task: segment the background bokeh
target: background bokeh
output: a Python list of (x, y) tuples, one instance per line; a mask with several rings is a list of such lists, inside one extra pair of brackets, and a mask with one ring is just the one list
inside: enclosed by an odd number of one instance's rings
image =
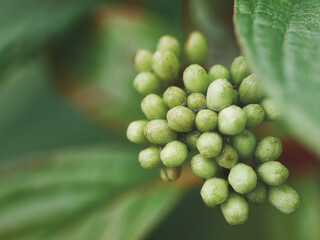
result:
[(199, 194), (202, 182), (193, 176), (186, 166), (180, 179), (175, 183), (161, 183), (158, 170), (143, 170), (136, 159), (141, 147), (129, 143), (125, 137), (126, 126), (132, 121), (143, 118), (140, 108), (141, 97), (131, 86), (136, 73), (132, 63), (134, 52), (140, 48), (155, 49), (157, 39), (164, 34), (171, 34), (183, 42), (189, 31), (196, 29), (204, 33), (210, 45), (209, 65), (220, 63), (229, 67), (233, 59), (241, 53), (234, 34), (233, 17), (233, 0), (196, 0), (184, 1), (161, 0), (110, 1), (92, 0), (24, 0), (1, 0), (0, 7), (0, 239), (13, 240), (59, 239), (80, 240), (192, 239), (230, 239), (315, 240), (320, 239), (320, 174), (319, 157), (302, 139), (294, 137), (286, 121), (275, 124), (265, 123), (254, 130), (258, 137), (273, 135), (283, 138), (284, 152), (280, 159), (290, 170), (289, 183), (299, 192), (302, 204), (299, 211), (290, 216), (284, 215), (267, 203), (256, 207), (251, 206), (249, 220), (245, 225), (233, 227), (225, 222), (219, 209), (210, 209), (204, 206)]

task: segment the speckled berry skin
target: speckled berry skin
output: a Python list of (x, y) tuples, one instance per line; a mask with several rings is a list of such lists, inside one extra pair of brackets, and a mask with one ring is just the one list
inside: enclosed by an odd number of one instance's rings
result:
[(189, 35), (185, 43), (184, 49), (186, 58), (189, 63), (196, 63), (200, 64), (205, 62), (208, 56), (208, 46), (206, 38), (199, 32), (198, 31), (194, 31), (189, 34)]
[(255, 172), (251, 167), (247, 165), (242, 163), (239, 163), (232, 168), (231, 169), (228, 178), (228, 180), (230, 184), (237, 193), (243, 194), (247, 193), (251, 191), (256, 187), (257, 181), (257, 176)]
[(151, 61), (153, 53), (148, 50), (144, 49), (139, 49), (136, 53), (134, 57), (134, 63), (136, 70), (140, 72), (144, 71), (148, 71), (151, 70)]
[(244, 79), (248, 76), (250, 75), (250, 71), (249, 67), (246, 62), (243, 56), (238, 56), (240, 57), (235, 58), (230, 68), (231, 80), (232, 84), (236, 85), (240, 85), (243, 80)]
[(197, 92), (206, 93), (208, 85), (209, 85), (209, 78), (207, 73), (204, 68), (197, 64), (192, 64), (185, 69), (183, 73), (183, 82), (185, 87), (188, 92)]
[(247, 221), (249, 214), (249, 206), (247, 202), (244, 198), (239, 195), (235, 193), (230, 193), (230, 194), (227, 200), (221, 205), (221, 209), (226, 221), (231, 225), (236, 225), (243, 224)]
[(180, 44), (178, 40), (174, 37), (169, 35), (163, 35), (158, 41), (157, 46), (157, 50), (160, 51), (169, 51), (173, 53), (178, 57), (180, 56)]
[(147, 95), (152, 93), (156, 93), (160, 92), (161, 86), (160, 87), (160, 82), (156, 76), (153, 73), (144, 71), (138, 74), (134, 80), (133, 84), (135, 88), (139, 93), (143, 95)]
[(270, 136), (269, 136), (262, 138), (258, 143), (255, 152), (255, 156), (261, 163), (269, 161), (274, 161), (278, 159), (282, 153), (282, 143), (280, 139), (276, 137)]
[(207, 106), (209, 108), (218, 111), (222, 109), (231, 105), (233, 101), (234, 97), (234, 91), (232, 85), (225, 79), (219, 79), (214, 81), (210, 84), (208, 88), (206, 100)]
[(218, 79), (225, 79), (229, 81), (230, 81), (230, 74), (228, 68), (225, 67), (225, 66), (218, 64), (217, 65), (213, 65), (209, 70), (208, 74), (209, 76), (210, 82), (212, 82)]
[(246, 160), (253, 159), (257, 142), (255, 135), (249, 130), (245, 129), (240, 133), (231, 137), (231, 143), (236, 149), (238, 153), (239, 159), (244, 160)]
[(142, 100), (141, 104), (141, 108), (146, 117), (150, 120), (159, 119), (164, 119), (166, 118), (167, 110), (168, 110), (162, 98), (155, 94), (149, 94)]
[(256, 186), (253, 190), (246, 194), (246, 197), (249, 202), (255, 205), (259, 205), (263, 203), (266, 199), (267, 195), (267, 189), (265, 185), (261, 182), (258, 181)]
[(223, 141), (221, 135), (216, 132), (205, 132), (198, 138), (197, 143), (197, 148), (201, 155), (202, 155), (207, 158), (211, 158), (215, 157), (219, 155), (222, 149)]
[(263, 87), (261, 83), (256, 77), (253, 73), (243, 80), (238, 90), (239, 96), (240, 101), (245, 105), (253, 103), (258, 103), (262, 100), (264, 96), (264, 92)]
[(148, 121), (144, 120), (137, 120), (139, 121), (134, 121), (130, 123), (127, 129), (127, 133), (126, 133), (128, 140), (134, 143), (139, 144), (144, 144), (148, 142), (145, 136), (144, 135), (144, 127), (147, 125)]
[(165, 82), (172, 82), (177, 78), (179, 71), (180, 64), (175, 54), (169, 51), (156, 51), (153, 56), (151, 61), (152, 67), (153, 70), (158, 77), (160, 79)]
[(185, 143), (190, 151), (196, 151), (197, 149), (197, 148), (196, 144), (198, 139), (201, 134), (201, 133), (197, 131), (192, 131), (194, 132), (190, 132), (185, 135), (184, 138)]
[(151, 169), (158, 168), (162, 166), (162, 163), (160, 157), (160, 148), (157, 146), (151, 146), (141, 151), (138, 158), (141, 166), (145, 169)]
[(265, 99), (263, 99), (260, 104), (264, 110), (265, 114), (265, 120), (268, 121), (275, 121), (281, 118), (283, 114), (281, 107), (275, 102), (271, 99), (267, 98)]
[(171, 168), (181, 166), (187, 158), (188, 154), (188, 150), (186, 145), (183, 143), (179, 141), (175, 140), (168, 143), (165, 146), (162, 150), (160, 154), (160, 157), (163, 164), (167, 167)]
[(246, 114), (247, 121), (246, 123), (246, 127), (248, 128), (252, 128), (258, 126), (264, 119), (264, 111), (262, 107), (258, 104), (249, 104), (244, 107), (243, 110)]
[(200, 193), (203, 200), (205, 204), (209, 207), (214, 207), (219, 204), (223, 203), (228, 197), (229, 193), (228, 184), (226, 180), (219, 178), (218, 178), (212, 177), (214, 178), (207, 179), (203, 185)]
[(218, 165), (224, 168), (229, 169), (231, 168), (237, 163), (238, 159), (238, 154), (235, 148), (229, 144), (225, 143), (221, 152), (216, 158), (215, 156), (215, 160)]
[(191, 169), (192, 171), (197, 177), (205, 179), (211, 178), (215, 176), (218, 170), (217, 164), (212, 160), (214, 159), (208, 159), (204, 157), (200, 154), (196, 154), (191, 160)]
[(154, 144), (160, 145), (164, 145), (168, 142), (175, 140), (177, 137), (177, 133), (170, 128), (168, 124), (167, 120), (153, 120), (149, 122), (145, 126), (144, 130), (144, 134), (148, 141)]
[(182, 106), (176, 106), (168, 111), (167, 116), (168, 123), (171, 129), (172, 129), (178, 132), (188, 132), (192, 130), (194, 125), (194, 120), (195, 114), (193, 111), (186, 107)]
[(235, 135), (241, 133), (244, 129), (246, 125), (246, 114), (240, 107), (233, 105), (230, 106), (225, 108), (219, 112), (218, 117), (218, 129), (222, 134), (229, 135)]
[(205, 103), (206, 99), (205, 95), (199, 92), (194, 92), (196, 93), (191, 93), (187, 98), (187, 106), (191, 109), (195, 111), (197, 111), (205, 107)]
[(216, 130), (218, 117), (217, 113), (209, 109), (202, 109), (196, 114), (195, 121), (195, 125), (197, 129), (201, 132), (210, 131)]
[(257, 172), (258, 177), (266, 184), (271, 186), (275, 186), (279, 185), (283, 183), (288, 179), (289, 175), (289, 170), (283, 165), (280, 162), (276, 161), (270, 161), (262, 164), (258, 167)]
[(163, 95), (163, 99), (166, 105), (170, 108), (181, 105), (184, 105), (186, 101), (187, 93), (183, 90), (181, 88), (174, 86), (170, 86), (172, 87), (167, 88)]

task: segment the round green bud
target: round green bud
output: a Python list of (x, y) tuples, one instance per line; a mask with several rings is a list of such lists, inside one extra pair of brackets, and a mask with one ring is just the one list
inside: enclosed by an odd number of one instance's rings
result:
[(164, 81), (171, 82), (177, 78), (179, 71), (179, 66), (180, 68), (179, 62), (175, 54), (169, 51), (156, 51), (152, 58), (152, 68), (155, 73), (160, 79)]
[(160, 83), (156, 76), (153, 73), (149, 72), (140, 72), (136, 77), (134, 80), (133, 85), (135, 88), (140, 94), (147, 95), (151, 93), (156, 93), (160, 91), (161, 87), (160, 88)]
[(276, 186), (281, 184), (285, 182), (289, 176), (289, 170), (283, 165), (280, 162), (276, 161), (270, 161), (264, 163), (258, 167), (257, 172), (258, 177), (266, 184), (272, 186)]
[(193, 63), (203, 63), (206, 61), (208, 54), (208, 46), (206, 38), (199, 32), (198, 31), (194, 31), (189, 34), (189, 35), (185, 43), (184, 49), (185, 51), (185, 55), (187, 59), (188, 62)]
[(243, 163), (239, 163), (232, 168), (231, 169), (228, 178), (228, 180), (230, 184), (237, 193), (243, 194), (247, 193), (251, 191), (256, 187), (257, 181), (257, 176), (254, 170), (249, 166)]
[(127, 133), (126, 133), (128, 140), (134, 143), (138, 144), (142, 144), (147, 143), (147, 140), (145, 136), (144, 135), (144, 129), (148, 122), (149, 121), (143, 120), (137, 120), (139, 121), (134, 121), (130, 123), (127, 129)]
[(216, 175), (218, 168), (216, 164), (213, 160), (214, 159), (208, 159), (204, 157), (200, 154), (196, 154), (191, 160), (191, 169), (195, 176), (206, 179), (210, 178)]
[(211, 158), (215, 157), (219, 155), (222, 149), (223, 141), (221, 135), (216, 132), (206, 132), (202, 134), (201, 135), (197, 141), (197, 148), (201, 155), (202, 155), (207, 158)]
[(157, 50), (160, 51), (168, 51), (173, 52), (178, 58), (180, 54), (180, 44), (178, 40), (174, 37), (169, 35), (163, 35), (158, 41), (157, 46)]
[(234, 136), (232, 136), (231, 140), (231, 144), (235, 147), (238, 153), (239, 159), (243, 160), (247, 160), (252, 159), (256, 147), (256, 143), (257, 143), (255, 135), (250, 131), (246, 129), (245, 128), (242, 132)]
[(240, 56), (235, 58), (230, 68), (231, 78), (231, 82), (235, 85), (239, 85), (248, 75), (249, 77), (250, 71), (249, 67), (247, 64), (243, 56)]
[(197, 148), (196, 144), (198, 139), (201, 134), (200, 132), (195, 131), (187, 133), (184, 137), (185, 144), (187, 145), (188, 149), (192, 151), (196, 151), (197, 149)]
[(262, 138), (258, 143), (255, 151), (255, 155), (258, 160), (263, 163), (264, 162), (277, 160), (280, 156), (282, 152), (282, 143), (280, 139), (276, 137), (270, 136), (269, 136)]
[(197, 129), (201, 132), (207, 131), (214, 130), (216, 129), (218, 116), (217, 113), (209, 109), (201, 109), (197, 114), (195, 118), (195, 125)]
[(183, 80), (185, 88), (190, 92), (200, 92), (204, 93), (207, 91), (208, 83), (209, 85), (209, 80), (208, 75), (204, 68), (197, 64), (192, 64), (185, 69), (183, 73)]
[(265, 120), (268, 121), (273, 121), (277, 120), (281, 118), (283, 113), (281, 107), (272, 100), (273, 99), (265, 98), (267, 99), (263, 99), (260, 104), (264, 110), (265, 116)]
[(262, 107), (258, 104), (249, 104), (243, 108), (243, 110), (246, 114), (247, 121), (246, 123), (246, 127), (248, 128), (252, 128), (259, 125), (264, 119), (264, 111)]
[(224, 168), (230, 169), (231, 168), (237, 163), (238, 159), (238, 154), (235, 148), (232, 146), (228, 144), (224, 144), (223, 148), (220, 154), (216, 157), (215, 158), (216, 163), (220, 166)]
[(160, 170), (160, 174), (161, 178), (164, 182), (174, 181), (180, 177), (182, 169), (180, 165), (179, 167), (171, 168), (164, 167)]
[(162, 120), (158, 119), (160, 120), (153, 120), (147, 123), (144, 129), (144, 134), (148, 140), (150, 142), (154, 144), (160, 145), (164, 145), (168, 142), (175, 140), (177, 137), (177, 133), (170, 128), (168, 124), (167, 120)]
[(252, 103), (259, 103), (264, 96), (264, 91), (261, 83), (256, 77), (254, 74), (251, 74), (243, 80), (239, 87), (238, 91), (239, 93), (239, 98), (242, 103), (246, 105)]
[(233, 101), (234, 97), (234, 91), (232, 85), (225, 79), (217, 79), (209, 85), (207, 93), (206, 101), (207, 103), (207, 107), (218, 111), (225, 107), (227, 107), (231, 105)]
[(212, 177), (214, 178), (207, 179), (203, 185), (200, 193), (203, 200), (207, 207), (214, 207), (219, 204), (223, 203), (228, 197), (229, 193), (228, 184), (226, 180), (219, 178), (218, 178)]
[(246, 194), (246, 197), (248, 201), (256, 205), (258, 205), (264, 202), (267, 196), (267, 191), (266, 187), (263, 183), (259, 182), (257, 182), (257, 184), (255, 188), (250, 192)]
[(193, 110), (197, 111), (198, 110), (205, 107), (205, 100), (206, 98), (204, 94), (197, 92), (193, 93), (191, 93), (187, 98), (187, 106)]
[(134, 57), (134, 63), (135, 67), (139, 72), (146, 71), (150, 70), (151, 68), (151, 61), (153, 53), (148, 50), (144, 49), (139, 49), (136, 53)]
[(300, 208), (300, 199), (298, 194), (294, 189), (289, 186), (285, 184), (281, 184), (283, 185), (275, 186), (270, 186), (268, 189), (268, 201), (276, 208), (282, 212), (286, 214), (291, 214)]
[(150, 169), (157, 168), (162, 166), (162, 163), (160, 157), (160, 148), (156, 146), (151, 146), (141, 151), (138, 158), (141, 165), (144, 169)]
[(192, 130), (194, 125), (194, 120), (195, 114), (193, 111), (186, 107), (182, 106), (176, 106), (168, 111), (167, 116), (168, 123), (171, 129), (172, 129), (178, 132), (188, 132)]
[(233, 98), (232, 105), (239, 105), (239, 95), (237, 90), (235, 89), (233, 89)]
[(142, 100), (141, 104), (141, 108), (146, 117), (150, 120), (157, 119), (165, 119), (166, 117), (167, 112), (167, 108), (162, 98), (155, 94), (149, 94)]
[(236, 225), (243, 224), (247, 221), (249, 213), (249, 206), (246, 200), (242, 197), (235, 193), (230, 193), (230, 194), (227, 200), (221, 205), (221, 209), (226, 221), (231, 225)]
[(229, 81), (230, 81), (230, 74), (228, 68), (225, 67), (225, 66), (218, 64), (217, 65), (213, 65), (209, 70), (208, 74), (210, 81), (211, 82), (212, 82), (218, 79), (225, 79)]
[(172, 108), (176, 106), (182, 105), (186, 102), (186, 98), (187, 94), (185, 91), (180, 88), (175, 86), (170, 86), (172, 87), (167, 88), (163, 95), (163, 99), (166, 105), (170, 108)]
[(241, 133), (244, 129), (246, 125), (246, 114), (240, 107), (233, 105), (230, 106), (225, 108), (219, 112), (218, 117), (218, 129), (222, 134), (231, 135), (235, 135)]
[(168, 143), (167, 143), (160, 153), (160, 157), (163, 164), (167, 167), (171, 168), (181, 166), (187, 158), (188, 154), (188, 150), (186, 145), (183, 143), (179, 141), (172, 141)]

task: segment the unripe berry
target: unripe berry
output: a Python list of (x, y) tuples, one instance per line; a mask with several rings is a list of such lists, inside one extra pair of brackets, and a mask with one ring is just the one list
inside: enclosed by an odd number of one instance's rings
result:
[(203, 35), (200, 32), (194, 31), (189, 34), (189, 35), (185, 43), (184, 49), (185, 51), (185, 55), (187, 59), (188, 62), (193, 63), (203, 63), (206, 61), (208, 54), (208, 46), (207, 41)]
[(157, 168), (162, 166), (162, 163), (160, 157), (160, 148), (156, 146), (151, 146), (141, 151), (138, 158), (140, 163), (142, 167), (146, 169), (150, 169)]
[(166, 105), (170, 108), (172, 108), (176, 106), (183, 105), (186, 101), (187, 93), (183, 90), (181, 88), (174, 86), (170, 86), (172, 87), (167, 88), (163, 95), (163, 99)]
[(231, 135), (235, 135), (240, 133), (244, 130), (246, 123), (246, 114), (240, 107), (233, 105), (230, 106), (225, 108), (219, 112), (218, 117), (218, 129), (222, 134)]
[(251, 191), (256, 187), (257, 181), (257, 176), (255, 172), (251, 167), (247, 165), (242, 163), (239, 163), (232, 168), (231, 169), (228, 178), (228, 180), (230, 184), (236, 192), (243, 194), (247, 193)]
[(210, 81), (211, 82), (212, 82), (218, 79), (225, 79), (229, 81), (230, 81), (230, 75), (229, 71), (225, 66), (218, 64), (217, 65), (213, 65), (209, 70), (208, 74)]
[(158, 79), (153, 73), (144, 71), (146, 72), (140, 72), (136, 77), (134, 80), (133, 84), (135, 88), (139, 93), (143, 95), (147, 95), (151, 93), (158, 93), (160, 90), (161, 89), (159, 80)]
[(185, 88), (190, 92), (199, 92), (206, 93), (209, 82), (209, 79), (207, 73), (204, 68), (197, 64), (192, 64), (185, 69), (183, 73), (183, 80)]
[(197, 148), (201, 155), (202, 155), (207, 158), (211, 158), (215, 157), (219, 155), (222, 149), (223, 141), (222, 136), (215, 132), (206, 132), (202, 134), (201, 135), (197, 141)]
[(153, 120), (149, 122), (148, 122), (144, 129), (144, 134), (149, 141), (154, 144), (160, 145), (164, 145), (168, 142), (175, 140), (177, 137), (177, 133), (170, 128), (168, 124), (167, 120)]
[(152, 58), (152, 68), (155, 73), (159, 78), (165, 82), (170, 82), (174, 81), (177, 77), (179, 72), (179, 66), (180, 68), (179, 62), (175, 54), (169, 51), (156, 51)]
[(200, 193), (203, 200), (205, 204), (209, 207), (214, 207), (219, 204), (223, 203), (228, 197), (229, 193), (228, 184), (226, 180), (219, 178), (214, 178), (207, 179), (203, 185)]
[(239, 95), (237, 90), (235, 89), (233, 89), (233, 98), (232, 105), (239, 105)]
[(216, 164), (213, 160), (214, 159), (208, 159), (204, 157), (200, 154), (196, 154), (191, 160), (191, 169), (192, 171), (197, 177), (207, 179), (212, 177), (215, 176), (218, 170), (218, 168)]
[(260, 104), (264, 110), (265, 114), (265, 120), (268, 121), (273, 121), (277, 120), (281, 118), (283, 113), (281, 107), (272, 100), (273, 99), (265, 98), (267, 99), (263, 99)]
[(243, 80), (238, 90), (239, 94), (239, 98), (242, 103), (246, 105), (252, 103), (259, 103), (262, 99), (264, 96), (264, 91), (261, 83), (256, 77), (254, 74), (251, 74)]
[(245, 79), (248, 75), (249, 77), (250, 71), (249, 67), (247, 64), (243, 56), (238, 56), (240, 57), (235, 58), (230, 68), (231, 78), (231, 82), (235, 85), (240, 85), (244, 78)]
[(246, 127), (248, 128), (252, 128), (259, 125), (264, 119), (264, 111), (262, 107), (258, 104), (249, 104), (243, 108), (243, 110), (246, 114), (247, 121), (246, 123)]
[(253, 158), (254, 152), (256, 147), (256, 143), (257, 143), (255, 135), (250, 131), (246, 129), (245, 128), (242, 132), (234, 136), (232, 136), (231, 140), (231, 144), (235, 147), (238, 153), (239, 159), (244, 160), (248, 160)]
[(196, 151), (197, 149), (197, 148), (196, 144), (198, 139), (201, 134), (200, 132), (195, 131), (187, 133), (184, 137), (184, 141), (190, 151)]
[(161, 179), (165, 182), (174, 181), (180, 177), (182, 169), (180, 165), (179, 167), (171, 168), (163, 167), (160, 171), (160, 175)]
[(220, 166), (224, 168), (230, 169), (231, 168), (237, 163), (238, 159), (238, 154), (235, 148), (228, 144), (224, 144), (223, 148), (220, 154), (216, 157), (215, 158), (216, 163)]
[(173, 52), (178, 58), (180, 55), (180, 44), (178, 40), (174, 37), (169, 35), (163, 35), (158, 41), (157, 46), (157, 50), (160, 51), (168, 51)]
[(257, 172), (259, 179), (260, 179), (266, 184), (272, 186), (276, 186), (281, 184), (285, 182), (289, 176), (289, 170), (283, 165), (280, 162), (276, 161), (270, 161), (264, 163), (258, 167)]
[(231, 225), (236, 225), (243, 224), (247, 221), (249, 213), (249, 206), (246, 200), (242, 197), (235, 193), (230, 193), (230, 194), (227, 200), (221, 205), (221, 209), (226, 221)]
[(271, 136), (267, 136), (267, 137), (262, 138), (259, 143), (258, 143), (255, 151), (255, 155), (258, 160), (263, 163), (264, 162), (277, 160), (280, 156), (282, 152), (282, 143), (280, 139), (276, 137)]
[(128, 140), (129, 140), (134, 143), (138, 144), (142, 144), (147, 143), (147, 140), (145, 136), (144, 135), (144, 128), (148, 122), (149, 121), (143, 120), (137, 120), (139, 121), (134, 121), (129, 124), (126, 135), (127, 135)]
[(150, 120), (157, 119), (165, 119), (166, 117), (167, 112), (167, 108), (162, 98), (155, 94), (149, 94), (142, 100), (141, 104), (141, 108), (146, 117)]
[(186, 145), (183, 143), (179, 141), (174, 141), (167, 143), (160, 153), (160, 157), (163, 164), (167, 167), (171, 168), (181, 166), (187, 158), (188, 154), (188, 150)]
[(219, 79), (214, 81), (210, 84), (208, 88), (206, 101), (207, 105), (208, 108), (219, 111), (220, 110), (225, 107), (227, 107), (231, 105), (233, 101), (234, 97), (234, 91), (232, 85), (225, 79)]
[(292, 188), (285, 184), (281, 184), (283, 185), (269, 187), (268, 192), (268, 201), (276, 208), (282, 212), (286, 214), (291, 214), (300, 208), (300, 200), (299, 196), (296, 191)]
[(151, 61), (153, 53), (148, 50), (144, 49), (139, 49), (136, 53), (134, 57), (134, 63), (135, 67), (139, 72), (146, 71), (150, 70), (151, 68)]
[(258, 181), (256, 186), (253, 190), (246, 194), (246, 197), (248, 201), (256, 205), (258, 205), (264, 202), (267, 196), (267, 191), (266, 186), (262, 183)]
[(187, 106), (193, 110), (196, 111), (205, 107), (205, 102), (206, 96), (201, 93), (197, 92), (195, 93), (191, 93), (187, 98)]
[(197, 129), (201, 132), (207, 131), (211, 131), (216, 129), (218, 116), (217, 113), (209, 109), (201, 109), (197, 114), (195, 118), (195, 124)]
[(194, 125), (194, 120), (195, 114), (193, 111), (186, 107), (180, 106), (176, 106), (168, 111), (167, 116), (168, 123), (171, 129), (172, 129), (178, 132), (188, 132), (192, 130)]

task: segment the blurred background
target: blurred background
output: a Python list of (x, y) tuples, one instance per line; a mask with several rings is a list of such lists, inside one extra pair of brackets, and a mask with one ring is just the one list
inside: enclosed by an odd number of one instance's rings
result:
[(0, 4), (0, 225), (0, 240), (56, 239), (82, 240), (193, 239), (234, 239), (315, 240), (320, 239), (320, 176), (319, 158), (298, 139), (294, 137), (284, 121), (273, 125), (265, 123), (254, 130), (258, 137), (272, 135), (282, 137), (284, 148), (281, 160), (290, 170), (289, 184), (299, 192), (302, 203), (300, 210), (290, 216), (280, 213), (268, 203), (255, 207), (250, 207), (249, 221), (243, 226), (229, 226), (223, 218), (220, 209), (209, 209), (203, 205), (199, 192), (202, 184), (186, 168), (177, 183), (161, 183), (158, 170), (143, 170), (138, 163), (137, 156), (140, 148), (129, 143), (125, 137), (126, 128), (131, 121), (144, 118), (140, 108), (141, 97), (131, 85), (136, 74), (132, 62), (135, 51), (140, 48), (155, 49), (157, 39), (164, 34), (174, 35), (183, 43), (188, 32), (195, 29), (201, 31), (208, 39), (210, 47), (209, 65), (220, 63), (229, 67), (234, 57), (241, 53), (235, 38), (233, 23), (233, 0), (202, 0), (178, 1), (164, 0), (105, 1), (99, 0), (28, 0), (24, 1), (2, 0)]

